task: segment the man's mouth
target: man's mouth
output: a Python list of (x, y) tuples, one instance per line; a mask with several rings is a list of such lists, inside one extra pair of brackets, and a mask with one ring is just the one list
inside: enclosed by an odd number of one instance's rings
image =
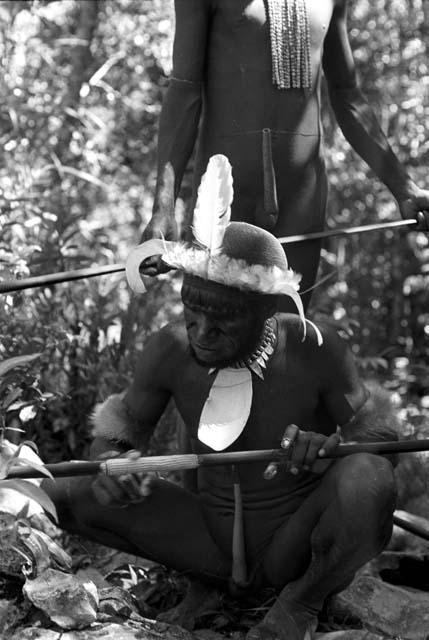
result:
[(192, 345), (194, 349), (204, 352), (213, 352), (217, 350), (215, 348), (204, 345), (201, 345), (197, 343), (193, 343)]

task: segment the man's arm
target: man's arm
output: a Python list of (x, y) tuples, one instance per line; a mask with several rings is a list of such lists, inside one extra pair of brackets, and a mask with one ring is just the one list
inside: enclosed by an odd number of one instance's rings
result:
[[(319, 373), (319, 406), (328, 417), (331, 427), (337, 425), (337, 430), (327, 436), (317, 430), (303, 430), (304, 425), (289, 424), (286, 428), (281, 443), (281, 447), (290, 451), (288, 462), (290, 473), (298, 473), (302, 469), (321, 474), (332, 464), (332, 460), (320, 460), (324, 455), (328, 457), (334, 452), (342, 438), (346, 441), (369, 441), (394, 440), (398, 439), (399, 423), (388, 394), (377, 384), (364, 385), (360, 377), (352, 354), (346, 342), (340, 338), (333, 326), (324, 326), (323, 331), (323, 345), (319, 348), (314, 337), (307, 336), (308, 345), (303, 345), (303, 355), (309, 369)], [(270, 463), (265, 470), (264, 477), (269, 480), (277, 472), (277, 463)]]
[[(338, 0), (335, 7), (324, 45), (323, 66), (329, 89), (330, 100), (338, 122), (347, 140), (355, 150), (365, 161), (388, 188), (396, 199), (403, 218), (416, 218), (419, 212), (429, 208), (429, 191), (421, 189), (412, 181), (394, 153), (380, 127), (372, 109), (363, 96), (357, 84), (356, 71), (347, 33), (347, 0)], [(423, 217), (420, 225), (424, 227)]]
[(347, 441), (369, 441), (394, 440), (398, 439), (399, 424), (394, 407), (390, 399), (390, 395), (378, 384), (373, 380), (363, 382), (358, 372), (354, 358), (346, 342), (340, 338), (334, 328), (329, 327), (324, 334), (324, 344), (318, 356), (324, 364), (323, 371), (323, 385), (321, 391), (321, 400), (327, 409), (331, 418), (341, 429), (342, 437)]
[[(146, 448), (149, 440), (171, 396), (169, 381), (170, 371), (169, 358), (172, 354), (171, 341), (165, 331), (161, 331), (150, 339), (140, 357), (132, 384), (126, 392), (109, 396), (94, 412), (93, 419), (95, 437), (91, 448), (91, 457), (106, 458), (121, 456), (136, 460)], [(119, 477), (111, 477), (100, 474), (92, 480), (92, 491), (101, 505), (119, 507), (142, 500), (151, 493), (153, 474), (124, 474)]]
[(111, 395), (101, 404), (96, 407), (92, 418), (94, 439), (91, 449), (91, 456), (95, 457), (107, 451), (112, 452), (122, 453), (131, 449), (145, 450), (149, 440), (171, 396), (171, 392), (168, 384), (168, 374), (167, 369), (169, 361), (167, 350), (171, 347), (171, 340), (165, 338), (165, 331), (161, 331), (150, 339), (139, 357), (133, 381), (128, 389), (124, 393)]
[(144, 241), (153, 237), (160, 237), (161, 233), (168, 239), (177, 239), (177, 228), (174, 216), (174, 203), (179, 191), (184, 172), (195, 144), (202, 104), (202, 86), (206, 57), (207, 35), (209, 27), (211, 8), (210, 0), (175, 0), (176, 25), (173, 52), (173, 67), (172, 76), (163, 103), (160, 119), (158, 139), (158, 172), (152, 218), (145, 230), (143, 236)]

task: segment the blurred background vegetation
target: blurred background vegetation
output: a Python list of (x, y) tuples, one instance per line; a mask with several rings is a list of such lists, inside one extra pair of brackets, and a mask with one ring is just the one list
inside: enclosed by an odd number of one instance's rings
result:
[[(124, 261), (130, 247), (137, 244), (151, 210), (155, 179), (157, 122), (171, 64), (172, 36), (174, 32), (173, 0), (1, 0), (0, 5), (0, 232), (0, 276), (1, 280)], [(35, 439), (46, 461), (85, 456), (89, 440), (88, 416), (96, 402), (125, 387), (133, 370), (135, 357), (149, 333), (179, 313), (178, 280), (170, 277), (154, 284), (145, 298), (132, 298), (122, 274), (31, 290), (0, 297), (0, 359), (40, 352), (30, 369), (9, 371), (0, 388), (1, 425), (25, 430), (26, 436)], [(320, 277), (336, 271), (333, 277), (316, 289), (311, 309), (312, 318), (329, 315), (348, 338), (365, 374), (378, 377), (394, 394), (409, 435), (429, 433), (429, 306), (429, 240), (427, 234), (394, 231), (330, 240), (324, 246)], [(429, 0), (354, 0), (349, 17), (350, 38), (362, 86), (394, 148), (416, 182), (427, 187), (429, 102)], [(400, 218), (391, 195), (349, 147), (335, 123), (325, 95), (324, 123), (326, 151), (331, 186), (327, 224), (331, 228)], [(178, 207), (186, 207), (190, 193), (191, 166), (185, 178)], [(172, 426), (158, 436), (161, 446), (172, 437)]]

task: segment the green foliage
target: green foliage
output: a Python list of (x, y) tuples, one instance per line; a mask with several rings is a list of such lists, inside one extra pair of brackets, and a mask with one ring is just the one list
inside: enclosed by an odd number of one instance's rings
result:
[[(15, 448), (5, 437), (5, 433), (24, 432), (20, 427), (6, 426), (5, 414), (9, 413), (17, 413), (22, 424), (35, 417), (39, 408), (43, 405), (52, 394), (42, 393), (34, 382), (22, 368), (27, 367), (41, 355), (37, 353), (27, 355), (17, 356), (0, 361), (0, 474), (1, 488), (15, 490), (32, 500), (36, 501), (53, 519), (57, 521), (57, 513), (54, 505), (48, 496), (41, 488), (21, 479), (6, 479), (11, 473), (20, 466), (28, 466), (48, 477), (53, 477), (43, 465), (27, 459), (21, 453), (24, 446), (37, 450), (32, 442), (25, 441)], [(23, 398), (25, 393), (27, 399)]]
[[(1, 54), (4, 65), (0, 138), (5, 151), (0, 167), (0, 220), (3, 232), (0, 241), (0, 276), (5, 279), (124, 260), (130, 245), (138, 242), (142, 220), (149, 217), (151, 190), (154, 179), (156, 145), (155, 134), (170, 45), (168, 2), (100, 2), (90, 43), (85, 49), (78, 37), (89, 17), (82, 10), (89, 4), (71, 1), (55, 2), (0, 3)], [(36, 290), (0, 298), (0, 358), (41, 350), (37, 380), (26, 380), (26, 387), (38, 386), (54, 396), (48, 406), (25, 424), (28, 436), (36, 438), (44, 459), (84, 456), (89, 437), (88, 416), (97, 400), (125, 386), (132, 371), (136, 352), (150, 331), (166, 322), (176, 311), (173, 304), (166, 309), (164, 299), (177, 300), (177, 283), (156, 283), (145, 300), (131, 300), (123, 275), (106, 277)], [(77, 55), (84, 49), (84, 65)]]
[[(170, 69), (173, 26), (173, 0), (33, 1), (8, 2), (0, 0), (0, 143), (4, 151), (0, 161), (0, 278), (5, 279), (124, 261), (130, 247), (137, 243), (151, 209), (156, 167), (156, 134), (163, 92)], [(51, 461), (85, 455), (89, 439), (88, 417), (95, 403), (128, 384), (137, 353), (149, 333), (178, 314), (178, 282), (169, 278), (154, 284), (145, 298), (131, 298), (122, 275), (112, 275), (0, 297), (0, 359), (40, 353), (30, 371), (0, 395), (5, 426), (25, 429), (27, 437), (36, 439), (43, 458)], [(429, 314), (427, 305), (429, 244), (426, 234), (379, 233), (344, 239), (331, 239), (324, 248), (320, 276), (336, 269), (337, 275), (314, 292), (313, 316), (329, 314), (347, 334), (365, 372), (382, 376), (406, 406), (411, 401), (424, 418), (429, 391), (427, 375), (415, 374), (416, 367), (426, 365), (428, 357)], [(429, 119), (426, 6), (421, 0), (358, 0), (350, 5), (350, 35), (362, 86), (400, 158), (406, 163), (415, 181), (424, 186), (429, 147), (425, 133)], [(331, 189), (328, 211), (328, 226), (343, 226), (398, 218), (392, 197), (346, 144), (325, 103), (324, 116), (326, 155)], [(30, 406), (35, 408), (35, 416), (25, 421)], [(405, 358), (407, 366), (399, 369), (396, 363)], [(188, 171), (183, 194), (189, 193)]]

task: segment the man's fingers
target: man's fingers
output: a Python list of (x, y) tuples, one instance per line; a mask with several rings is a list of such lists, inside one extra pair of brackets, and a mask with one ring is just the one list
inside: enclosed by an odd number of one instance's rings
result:
[(289, 424), (286, 428), (281, 443), (280, 442), (282, 449), (287, 449), (289, 452), (289, 461), (287, 464), (287, 468), (294, 476), (299, 472), (299, 468), (302, 464), (302, 460), (307, 448), (307, 443), (302, 442), (297, 450), (296, 448), (299, 443), (299, 438), (302, 433), (296, 424)]
[(126, 474), (119, 476), (118, 481), (120, 482), (121, 488), (126, 496), (128, 500), (132, 501), (141, 500), (142, 496), (140, 489), (141, 482), (140, 478), (136, 475), (132, 474)]
[(270, 480), (276, 476), (278, 471), (278, 464), (273, 462), (272, 462), (267, 465), (267, 466), (263, 474), (264, 479), (269, 480)]
[(98, 502), (103, 506), (107, 506), (111, 505), (112, 500), (112, 496), (106, 489), (103, 485), (95, 481), (92, 486), (92, 490), (95, 497)]
[(136, 460), (143, 456), (142, 455), (140, 451), (138, 450), (133, 449), (126, 452), (123, 457), (125, 457), (132, 460)]
[(148, 475), (144, 476), (142, 480), (141, 479), (139, 489), (141, 497), (146, 497), (151, 494), (152, 490), (152, 485), (156, 476), (152, 475), (148, 474)]
[(311, 470), (319, 455), (321, 450), (321, 447), (324, 446), (325, 442), (324, 438), (314, 438), (310, 443), (308, 447), (307, 454), (303, 466), (304, 470)]
[(312, 433), (300, 432), (299, 435), (294, 442), (293, 448), (291, 451), (289, 459), (290, 465), (289, 472), (296, 475), (302, 467), (303, 468), (307, 463), (307, 460), (309, 448), (312, 442)]
[[(143, 474), (132, 474), (126, 472), (117, 477), (108, 477), (103, 474), (99, 474), (92, 483), (92, 490), (98, 502), (104, 506), (124, 506), (128, 503), (139, 502), (148, 494), (141, 491), (141, 485)], [(136, 460), (140, 458), (142, 454), (137, 450), (130, 450), (118, 455), (118, 451), (106, 451), (98, 456), (99, 459), (113, 458), (125, 458), (131, 460)]]
[(319, 451), (319, 456), (322, 457), (330, 455), (333, 451), (337, 448), (341, 441), (341, 430), (338, 426), (336, 433), (330, 435), (323, 444)]
[(297, 425), (291, 424), (286, 427), (283, 437), (281, 441), (281, 447), (284, 449), (289, 449), (294, 443), (300, 431)]
[[(123, 502), (127, 497), (126, 493), (115, 478), (99, 477), (94, 480), (92, 486), (92, 490), (99, 501), (103, 504), (110, 504), (114, 502)], [(100, 495), (103, 501), (100, 501), (99, 497)]]
[[(295, 425), (289, 425), (286, 428), (280, 444), (283, 449), (291, 449), (294, 442), (299, 432), (299, 428)], [(264, 479), (269, 480), (273, 478), (277, 475), (278, 469), (278, 464), (274, 462), (270, 462), (267, 466), (263, 474)]]
[(97, 456), (97, 459), (104, 460), (104, 459), (115, 458), (120, 457), (120, 452), (119, 452), (116, 450), (107, 450), (109, 451), (105, 451)]

